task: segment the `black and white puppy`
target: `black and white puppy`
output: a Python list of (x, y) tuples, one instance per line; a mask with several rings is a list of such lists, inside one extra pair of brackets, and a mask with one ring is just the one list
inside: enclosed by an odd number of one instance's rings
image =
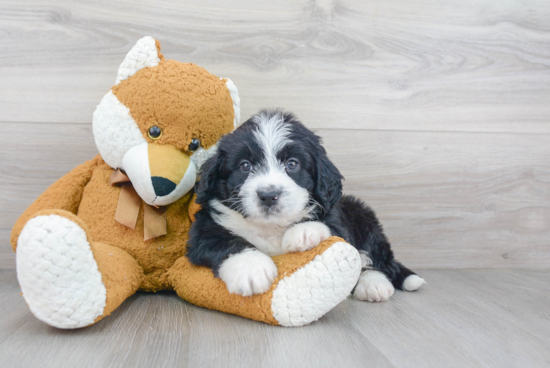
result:
[(197, 189), (197, 200), (202, 206), (190, 231), (187, 255), (192, 263), (209, 267), (226, 283), (229, 292), (247, 296), (267, 291), (277, 274), (277, 267), (269, 256), (311, 249), (332, 235), (341, 237), (358, 249), (362, 257), (363, 269), (354, 292), (356, 298), (369, 301), (385, 301), (393, 294), (394, 288), (410, 291), (416, 290), (424, 283), (423, 279), (396, 261), (374, 212), (361, 201), (351, 196), (342, 196), (342, 175), (327, 157), (320, 138), (304, 126), (291, 114), (278, 111), (262, 111), (219, 141), (217, 153), (203, 165), (201, 179)]

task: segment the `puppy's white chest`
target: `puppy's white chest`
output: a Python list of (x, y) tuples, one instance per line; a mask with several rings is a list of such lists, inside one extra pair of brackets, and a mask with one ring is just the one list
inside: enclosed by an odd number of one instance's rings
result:
[(330, 229), (323, 223), (314, 221), (310, 221), (289, 226), (282, 226), (275, 224), (259, 224), (248, 221), (239, 213), (228, 208), (214, 200), (209, 203), (219, 212), (212, 215), (214, 221), (234, 234), (243, 238), (253, 245), (259, 250), (264, 253), (271, 256), (300, 251), (305, 251), (316, 246), (331, 235)]
[(271, 227), (257, 226), (253, 225), (245, 232), (235, 234), (244, 238), (265, 254), (272, 256), (285, 253), (282, 246), (282, 240), (286, 228)]
[(282, 241), (286, 228), (275, 225), (266, 224), (266, 225), (252, 223), (246, 220), (241, 214), (222, 205), (218, 201), (214, 200), (209, 203), (220, 213), (212, 215), (214, 221), (234, 234), (243, 238), (249, 242), (264, 253), (271, 256), (286, 253), (282, 246)]

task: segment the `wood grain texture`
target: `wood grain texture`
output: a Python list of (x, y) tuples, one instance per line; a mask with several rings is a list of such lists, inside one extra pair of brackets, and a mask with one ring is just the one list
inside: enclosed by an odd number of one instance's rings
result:
[(0, 128), (13, 129), (8, 140), (4, 139), (0, 149), (0, 203), (0, 268), (15, 268), (15, 257), (9, 243), (11, 229), (16, 220), (29, 205), (46, 189), (58, 179), (78, 165), (94, 157), (97, 153), (90, 125), (78, 124), (38, 124), (0, 123)]
[(494, 134), (405, 132), (333, 131), (319, 130), (320, 135), (324, 136), (329, 153), (346, 178), (344, 190), (365, 200), (378, 214), (399, 260), (415, 268), (514, 267), (538, 267), (547, 268), (550, 264), (550, 168), (548, 164), (550, 141), (550, 135), (512, 134)]
[[(413, 268), (530, 267), (547, 268), (550, 262), (550, 169), (547, 160), (550, 135), (510, 134), (478, 134), (466, 133), (333, 130), (321, 129), (317, 132), (323, 137), (330, 156), (345, 177), (345, 192), (359, 196), (377, 211), (398, 259)], [(7, 164), (0, 168), (0, 268), (14, 268), (14, 256), (9, 245), (9, 232), (17, 218), (31, 202), (52, 183), (74, 167), (97, 154), (90, 127), (84, 124), (42, 124), (0, 123), (0, 129), (11, 132), (11, 140), (0, 147), (0, 159)]]
[(301, 328), (286, 328), (267, 325), (190, 305), (171, 293), (138, 294), (128, 300), (108, 318), (91, 327), (72, 331), (50, 328), (32, 316), (19, 293), (14, 271), (4, 270), (0, 274), (0, 367), (27, 367), (31, 366), (128, 367), (336, 367), (547, 367), (550, 361), (547, 343), (550, 338), (550, 288), (547, 282), (549, 271), (504, 270), (425, 270), (422, 274), (429, 282), (424, 288), (414, 293), (397, 292), (387, 303), (372, 304), (351, 299), (346, 300), (317, 322)]
[(94, 107), (114, 82), (118, 65), (136, 40), (146, 34), (160, 39), (168, 58), (197, 63), (218, 75), (232, 78), (240, 89), (244, 118), (264, 107), (281, 106), (297, 113), (312, 126), (323, 128), (550, 133), (550, 6), (549, 2), (511, 0), (495, 2), (490, 0), (443, 1), (417, 0), (405, 2), (399, 1), (310, 0), (265, 2), (212, 0), (199, 2), (165, 1), (98, 1), (4, 0), (0, 5), (0, 121), (90, 123)]
[(90, 124), (93, 110), (113, 82), (121, 59), (139, 37), (149, 34), (161, 40), (167, 57), (197, 63), (219, 75), (232, 77), (240, 88), (244, 118), (264, 106), (283, 106), (294, 112), (309, 126), (320, 130), (332, 158), (347, 178), (345, 189), (369, 202), (380, 216), (399, 259), (413, 268), (453, 267), (548, 267), (550, 256), (550, 144), (550, 25), (550, 4), (542, 1), (439, 1), (415, 0), (406, 4), (396, 1), (273, 1), (268, 3), (211, 1), (198, 3), (184, 2), (76, 1), (6, 1), (0, 3), (0, 126), (5, 133), (0, 151), (0, 268), (14, 268), (14, 256), (8, 246), (9, 230), (21, 212), (48, 186), (73, 167), (96, 154)]

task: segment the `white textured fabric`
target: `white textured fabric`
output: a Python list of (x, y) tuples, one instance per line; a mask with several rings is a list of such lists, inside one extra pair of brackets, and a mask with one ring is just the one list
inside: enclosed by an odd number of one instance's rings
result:
[(139, 70), (143, 68), (156, 66), (159, 64), (160, 60), (157, 49), (155, 39), (149, 36), (146, 36), (137, 41), (136, 45), (130, 50), (119, 67), (115, 85), (135, 74)]
[(141, 132), (137, 124), (131, 116), (130, 111), (126, 106), (125, 107), (110, 90), (103, 98), (93, 114), (93, 133), (96, 145), (104, 161), (110, 166), (115, 169), (122, 168), (123, 160), (125, 153), (131, 148), (146, 141)]
[(322, 254), (317, 256), (309, 263), (291, 275), (280, 281), (273, 292), (272, 303), (272, 312), (275, 319), (283, 326), (302, 326), (317, 320), (342, 301), (349, 295), (356, 283), (361, 271), (361, 259), (357, 250), (349, 244), (344, 242), (337, 242)]
[[(236, 85), (228, 78), (225, 78), (226, 79), (226, 85), (230, 93), (233, 102), (234, 114), (234, 127), (237, 128), (240, 124), (240, 99)], [(224, 78), (220, 78), (220, 79), (224, 79)]]
[(20, 235), (16, 252), (17, 276), (25, 299), (31, 311), (37, 318), (54, 327), (68, 329), (83, 327), (92, 324), (96, 318), (102, 315), (106, 301), (106, 289), (103, 283), (102, 278), (83, 229), (75, 223), (66, 218), (56, 215), (36, 216), (26, 224)]

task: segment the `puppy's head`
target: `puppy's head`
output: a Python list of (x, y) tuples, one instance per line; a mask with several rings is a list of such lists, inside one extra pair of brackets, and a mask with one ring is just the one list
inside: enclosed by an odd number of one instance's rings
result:
[(287, 226), (304, 218), (328, 212), (341, 196), (343, 178), (338, 170), (329, 160), (318, 136), (303, 126), (293, 115), (279, 111), (262, 111), (244, 123), (236, 130), (222, 138), (218, 145), (218, 152), (204, 164), (200, 181), (197, 191), (197, 203), (222, 204), (238, 212), (250, 221), (260, 223), (273, 223), (282, 226)]

